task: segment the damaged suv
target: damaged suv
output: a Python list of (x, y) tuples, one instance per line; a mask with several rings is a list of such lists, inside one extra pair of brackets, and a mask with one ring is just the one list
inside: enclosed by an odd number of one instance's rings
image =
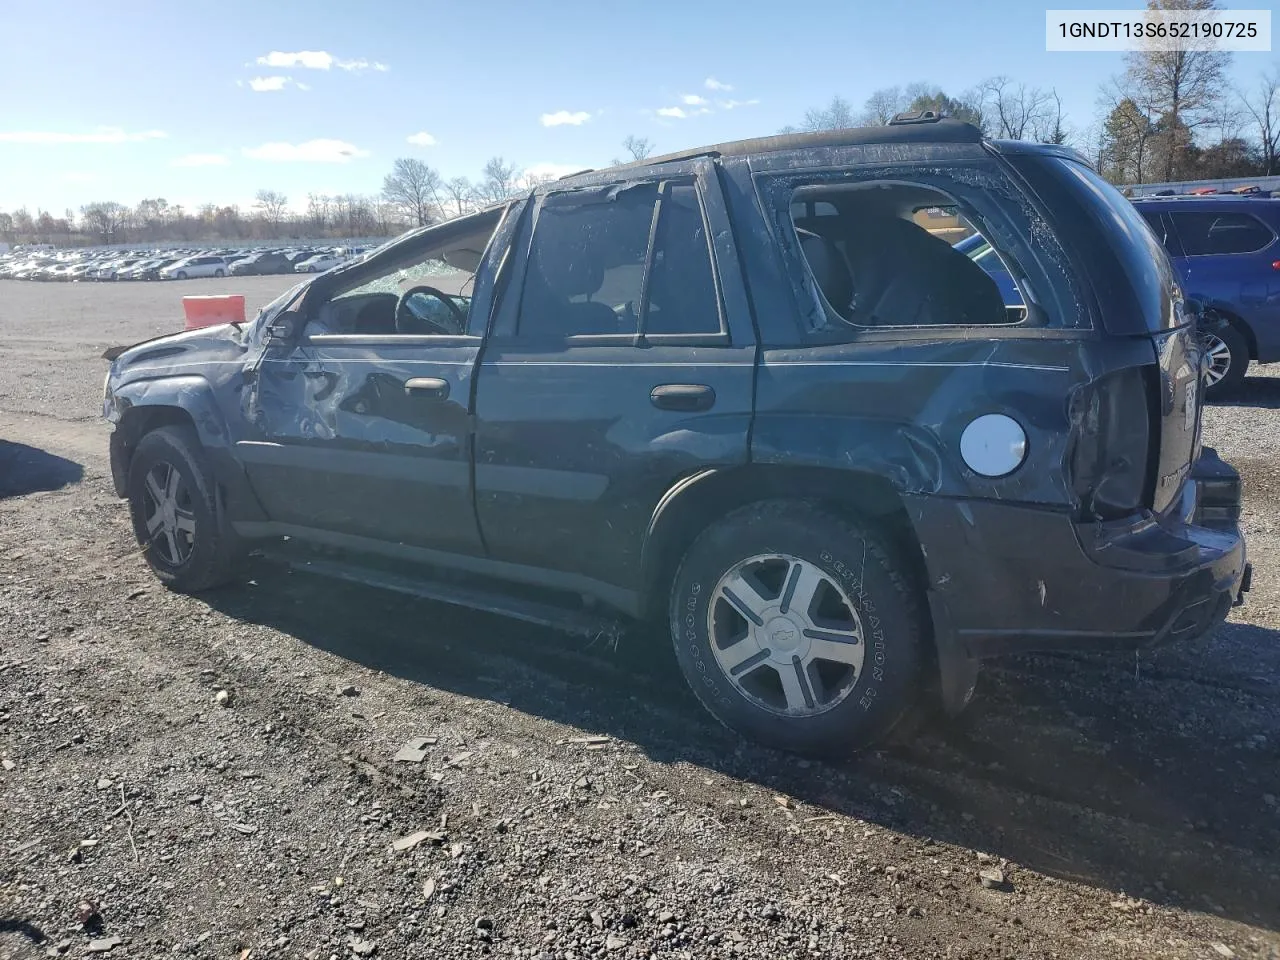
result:
[[(1066, 148), (985, 140), (968, 124), (917, 114), (885, 127), (745, 140), (570, 176), (490, 209), (414, 232), (294, 288), (248, 323), (186, 332), (137, 345), (113, 357), (105, 394), (114, 481), (155, 575), (177, 590), (198, 591), (234, 578), (246, 548), (324, 547), (306, 569), (572, 628), (610, 618), (665, 622), (688, 683), (715, 717), (751, 738), (797, 752), (839, 754), (881, 741), (926, 699), (957, 711), (971, 696), (979, 660), (996, 654), (1068, 648), (1132, 648), (1199, 636), (1222, 620), (1249, 587), (1237, 473), (1201, 445), (1202, 356), (1165, 252), (1131, 204)], [(978, 233), (986, 268), (950, 241)], [(996, 261), (1010, 280), (1003, 291), (988, 271)], [(928, 228), (943, 211), (952, 236)]]

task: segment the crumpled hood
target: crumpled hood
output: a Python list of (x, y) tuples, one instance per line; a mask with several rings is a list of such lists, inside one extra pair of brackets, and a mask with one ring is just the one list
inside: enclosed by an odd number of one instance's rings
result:
[(149, 371), (160, 370), (168, 366), (187, 366), (204, 362), (234, 360), (242, 357), (245, 349), (244, 331), (235, 325), (225, 324), (164, 335), (126, 347), (113, 347), (104, 352), (103, 357), (112, 361), (111, 376), (127, 378), (131, 372), (144, 368)]

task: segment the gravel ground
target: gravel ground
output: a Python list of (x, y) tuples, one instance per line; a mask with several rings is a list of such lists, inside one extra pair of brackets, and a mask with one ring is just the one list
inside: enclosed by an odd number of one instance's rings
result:
[[(1280, 377), (1252, 376), (1240, 401), (1208, 410), (1208, 439), (1244, 472), (1255, 591), (1217, 635), (1153, 654), (1036, 657), (989, 664), (969, 714), (906, 745), (840, 765), (802, 761), (743, 744), (716, 726), (686, 692), (663, 637), (634, 634), (614, 650), (591, 648), (549, 631), (255, 564), (247, 585), (192, 599), (159, 589), (132, 545), (125, 508), (109, 490), (104, 424), (96, 422), (106, 347), (179, 327), (181, 292), (246, 291), (251, 311), (285, 288), (288, 277), (169, 284), (53, 285), (0, 281), (0, 905), (0, 957), (177, 955), (214, 958), (493, 957), (1280, 958), (1280, 611), (1273, 577), (1280, 507)], [(411, 738), (425, 738), (414, 760), (394, 759)]]

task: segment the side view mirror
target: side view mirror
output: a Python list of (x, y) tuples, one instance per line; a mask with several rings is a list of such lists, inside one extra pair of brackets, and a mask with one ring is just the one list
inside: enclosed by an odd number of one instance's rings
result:
[(265, 339), (269, 342), (284, 342), (291, 341), (295, 338), (301, 327), (301, 316), (294, 311), (284, 311), (272, 319), (265, 329)]

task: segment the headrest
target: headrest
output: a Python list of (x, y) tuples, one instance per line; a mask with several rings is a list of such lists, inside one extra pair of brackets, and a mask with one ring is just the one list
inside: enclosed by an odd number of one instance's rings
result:
[(589, 256), (585, 247), (575, 244), (561, 246), (549, 257), (544, 254), (538, 257), (537, 268), (548, 288), (555, 294), (564, 298), (593, 294), (602, 286), (604, 278), (604, 267), (599, 258)]

